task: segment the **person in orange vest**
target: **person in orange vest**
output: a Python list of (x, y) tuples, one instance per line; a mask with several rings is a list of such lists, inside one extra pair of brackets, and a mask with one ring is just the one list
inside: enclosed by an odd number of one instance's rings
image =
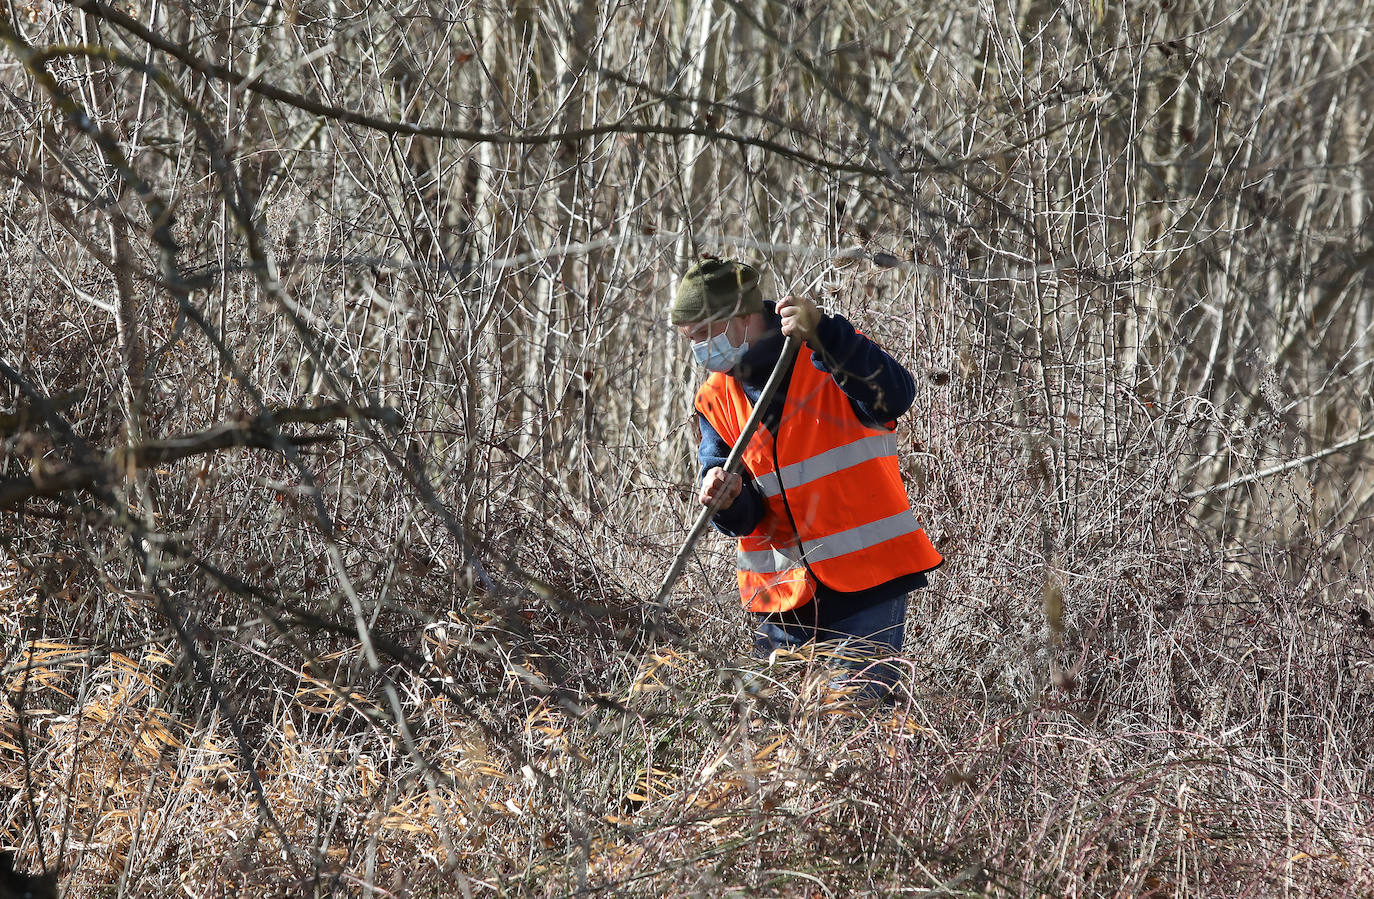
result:
[[(709, 258), (692, 266), (680, 281), (671, 310), (671, 323), (691, 342), (695, 359), (710, 372), (694, 399), (700, 428), (701, 504), (722, 500), (712, 525), (737, 541), (738, 583), (742, 602), (756, 616), (755, 653), (761, 656), (823, 640), (865, 698), (886, 698), (901, 670), (889, 660), (901, 651), (908, 594), (927, 585), (926, 574), (944, 562), (912, 512), (900, 475), (895, 425), (914, 400), (915, 384), (908, 370), (839, 315), (823, 315), (810, 298), (789, 296), (776, 303), (763, 301), (757, 269), (742, 262)], [(726, 473), (723, 466), (791, 335), (805, 341), (744, 454), (745, 475)]]

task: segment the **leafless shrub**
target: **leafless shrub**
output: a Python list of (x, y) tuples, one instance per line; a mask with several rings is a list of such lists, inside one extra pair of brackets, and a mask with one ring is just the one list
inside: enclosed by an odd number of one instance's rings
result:
[[(0, 11), (4, 265), (0, 280), (0, 613), (3, 617), (0, 832), (24, 869), (58, 874), (65, 894), (606, 894), (1359, 895), (1374, 891), (1369, 764), (1374, 747), (1370, 540), (1367, 106), (1369, 12), (1357, 4), (840, 4), (319, 4), (119, 6), (73, 0)], [(809, 290), (895, 352), (918, 377), (918, 404), (899, 434), (912, 497), (950, 563), (912, 603), (904, 689), (892, 708), (863, 709), (827, 690), (822, 658), (746, 659), (724, 543), (698, 550), (664, 618), (645, 608), (692, 514), (691, 366), (662, 319), (667, 295), (685, 262), (703, 251), (747, 255), (768, 267), (775, 291)]]

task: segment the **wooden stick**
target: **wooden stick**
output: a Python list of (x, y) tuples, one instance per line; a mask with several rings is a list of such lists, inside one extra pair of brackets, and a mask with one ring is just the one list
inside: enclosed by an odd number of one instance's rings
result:
[[(758, 427), (764, 412), (771, 403), (799, 350), (801, 341), (795, 337), (788, 337), (772, 372), (739, 437), (735, 443), (723, 467), (727, 473), (737, 473), (741, 466), (743, 452)], [(683, 569), (697, 541), (714, 515), (719, 511), (720, 501), (719, 497), (700, 512), (652, 601), (655, 606), (662, 606)]]

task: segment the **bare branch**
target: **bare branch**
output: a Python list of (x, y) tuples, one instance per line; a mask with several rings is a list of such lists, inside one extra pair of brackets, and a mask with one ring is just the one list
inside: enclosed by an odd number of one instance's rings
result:
[(270, 418), (264, 414), (248, 421), (227, 422), (201, 432), (180, 437), (145, 442), (128, 449), (121, 447), (113, 449), (102, 464), (82, 464), (51, 467), (45, 462), (36, 464), (30, 476), (0, 480), (0, 508), (14, 509), (33, 497), (53, 497), (75, 489), (89, 489), (130, 473), (132, 469), (145, 468), (232, 448), (251, 448), (279, 450), (283, 441), (297, 447), (339, 439), (337, 434), (286, 435), (268, 422), (318, 424), (341, 419), (373, 419), (395, 428), (401, 424), (399, 413), (382, 407), (357, 407), (342, 403), (331, 403), (323, 406), (274, 410)]
[(1324, 458), (1345, 451), (1374, 439), (1374, 431), (1369, 431), (1324, 449), (1281, 464), (1269, 467), (1251, 474), (1183, 494), (1185, 499), (1195, 499), (1209, 494), (1226, 490), (1309, 465)]
[(641, 135), (678, 138), (696, 136), (762, 149), (775, 155), (834, 172), (882, 177), (958, 169), (957, 163), (891, 168), (826, 159), (766, 138), (743, 135), (701, 125), (683, 126), (621, 122), (560, 131), (526, 134), (431, 126), (389, 119), (326, 104), (280, 88), (227, 66), (205, 60), (145, 27), (135, 19), (98, 0), (67, 0), (74, 6), (130, 32), (150, 45), (172, 56), (197, 73), (223, 81), (281, 103), (321, 117), (393, 135), (440, 138), (479, 143), (524, 146), (573, 143), (591, 138), (613, 135)]

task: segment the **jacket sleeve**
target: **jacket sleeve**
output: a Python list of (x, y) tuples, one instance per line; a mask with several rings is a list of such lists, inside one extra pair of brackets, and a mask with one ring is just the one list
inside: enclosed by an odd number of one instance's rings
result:
[(813, 355), (813, 364), (821, 371), (831, 375), (835, 382), (850, 400), (851, 405), (860, 421), (872, 427), (888, 428), (893, 421), (909, 410), (915, 398), (915, 385), (913, 377), (905, 367), (871, 340), (857, 332), (848, 320), (838, 315), (823, 316), (816, 328), (816, 342), (821, 346)]
[[(733, 537), (745, 536), (753, 532), (763, 518), (764, 510), (763, 500), (747, 471), (744, 471), (741, 493), (730, 506), (717, 512), (712, 521), (713, 526), (723, 534)], [(724, 466), (731, 448), (699, 411), (698, 420), (701, 437), (698, 452), (701, 469), (699, 483), (712, 468)]]

